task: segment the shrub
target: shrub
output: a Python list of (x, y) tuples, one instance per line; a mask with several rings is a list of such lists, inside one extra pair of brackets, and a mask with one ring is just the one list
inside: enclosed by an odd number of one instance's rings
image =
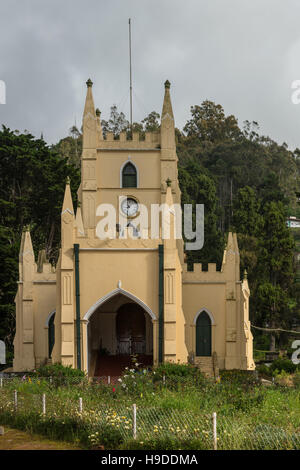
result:
[(300, 370), (298, 369), (295, 374), (293, 378), (293, 382), (295, 387), (300, 387)]
[(259, 364), (256, 369), (260, 375), (268, 377), (272, 377), (272, 372), (269, 367), (265, 364)]
[(272, 362), (270, 366), (270, 372), (274, 374), (275, 376), (275, 370), (276, 372), (276, 373), (280, 373), (284, 371), (291, 374), (295, 372), (297, 368), (297, 367), (291, 360), (287, 359), (279, 358)]
[(89, 441), (89, 445), (93, 448), (97, 448), (100, 446), (106, 449), (112, 450), (117, 448), (125, 441), (120, 431), (110, 425), (102, 425), (99, 429), (88, 436)]
[(78, 369), (71, 368), (73, 367), (71, 366), (64, 366), (60, 363), (56, 363), (52, 365), (46, 365), (42, 366), (36, 371), (38, 376), (43, 377), (63, 377), (70, 378), (85, 377), (85, 372)]
[(233, 370), (224, 370), (220, 371), (220, 377), (222, 383), (228, 383), (233, 385), (244, 386), (244, 388), (252, 387), (258, 385), (259, 383), (258, 375), (256, 371), (240, 370), (235, 369)]
[(188, 377), (203, 376), (199, 370), (195, 367), (189, 364), (164, 363), (155, 368), (154, 370), (157, 374), (162, 375), (170, 376), (183, 377)]

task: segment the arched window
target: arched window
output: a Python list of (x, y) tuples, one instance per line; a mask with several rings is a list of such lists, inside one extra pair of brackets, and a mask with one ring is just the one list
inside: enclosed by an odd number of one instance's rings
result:
[(134, 165), (130, 162), (129, 162), (123, 167), (122, 174), (122, 187), (125, 188), (136, 188), (137, 186), (137, 171)]
[(198, 316), (196, 322), (196, 356), (211, 356), (211, 319), (206, 311), (202, 311)]

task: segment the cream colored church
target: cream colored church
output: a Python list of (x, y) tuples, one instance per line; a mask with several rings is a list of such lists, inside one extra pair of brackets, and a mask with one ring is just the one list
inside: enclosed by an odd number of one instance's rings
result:
[[(110, 132), (103, 138), (99, 111), (95, 110), (92, 92), (92, 82), (88, 80), (83, 119), (83, 148), (81, 162), (82, 178), (78, 193), (80, 205), (74, 214), (69, 182), (67, 181), (61, 215), (61, 248), (56, 270), (48, 263), (43, 251), (35, 261), (29, 230), (23, 232), (20, 250), (18, 291), (16, 297), (16, 333), (14, 343), (14, 371), (33, 370), (42, 364), (58, 362), (85, 370), (91, 376), (109, 375), (109, 368), (126, 364), (132, 354), (137, 354), (146, 365), (168, 361), (194, 364), (207, 373), (215, 373), (219, 369), (254, 369), (249, 314), (249, 289), (247, 279), (240, 280), (240, 261), (236, 234), (229, 233), (221, 269), (217, 272), (215, 264), (209, 264), (208, 271), (202, 271), (201, 264), (194, 264), (194, 271), (188, 271), (184, 259), (183, 242), (175, 237), (154, 239), (142, 237), (136, 223), (141, 205), (180, 203), (180, 190), (178, 185), (174, 119), (170, 96), (170, 83), (166, 81), (160, 131), (147, 132), (144, 139), (135, 131), (129, 140), (124, 131), (117, 140)], [(101, 204), (111, 204), (118, 208), (120, 195), (126, 200), (124, 210), (131, 222), (124, 228), (117, 222), (114, 236), (101, 240), (95, 230), (99, 220), (96, 208)]]

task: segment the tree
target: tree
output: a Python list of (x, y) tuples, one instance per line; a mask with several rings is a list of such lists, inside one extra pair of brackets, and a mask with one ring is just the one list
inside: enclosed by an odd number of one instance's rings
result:
[(191, 118), (185, 125), (183, 130), (189, 137), (193, 136), (196, 137), (202, 141), (207, 141), (215, 143), (227, 140), (235, 140), (241, 137), (242, 133), (238, 126), (237, 120), (233, 115), (225, 116), (224, 110), (221, 105), (216, 105), (213, 101), (206, 100), (200, 105), (191, 106)]
[(129, 129), (130, 125), (123, 112), (119, 112), (116, 105), (113, 105), (110, 109), (110, 117), (108, 121), (104, 120), (101, 121), (103, 135), (106, 136), (107, 132), (112, 132), (116, 138), (120, 133)]
[(7, 340), (11, 349), (14, 332), (14, 297), (16, 292), (18, 275), (18, 254), (22, 230), (25, 225), (30, 225), (32, 238), (36, 257), (38, 249), (45, 248), (47, 255), (54, 263), (57, 259), (60, 241), (60, 214), (63, 201), (66, 178), (70, 176), (75, 203), (76, 205), (76, 192), (80, 181), (79, 172), (74, 166), (68, 163), (67, 158), (62, 158), (53, 148), (49, 148), (43, 139), (36, 139), (28, 133), (21, 134), (12, 131), (4, 126), (0, 134), (0, 261), (1, 265), (0, 286), (0, 332)]
[(66, 158), (68, 162), (78, 168), (80, 168), (80, 158), (82, 150), (82, 134), (74, 124), (69, 131), (70, 135), (62, 139), (56, 144), (51, 147), (63, 158)]
[[(291, 307), (290, 294), (293, 284), (293, 267), (294, 241), (289, 230), (286, 225), (285, 218), (285, 210), (282, 202), (271, 201), (266, 204), (263, 209), (264, 220), (259, 243), (258, 273), (259, 279), (255, 302), (257, 310), (257, 315), (262, 324), (268, 324), (271, 328), (282, 327), (289, 324), (291, 317)], [(271, 334), (271, 350), (275, 350), (275, 334)]]
[(218, 217), (218, 210), (215, 184), (213, 180), (200, 165), (195, 162), (191, 162), (183, 166), (179, 166), (179, 180), (180, 188), (182, 192), (181, 197), (182, 204), (204, 204), (204, 247), (200, 250), (187, 252), (187, 257), (188, 263), (200, 262), (206, 265), (210, 262), (216, 262), (220, 268), (222, 259), (224, 244), (224, 237), (217, 227)]
[(160, 116), (157, 112), (153, 111), (141, 121), (143, 125), (144, 131), (149, 132), (151, 132), (159, 130), (160, 126), (160, 124), (159, 122)]

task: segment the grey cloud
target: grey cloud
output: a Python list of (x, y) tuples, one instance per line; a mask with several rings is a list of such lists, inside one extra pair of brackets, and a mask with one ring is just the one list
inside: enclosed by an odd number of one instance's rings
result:
[(300, 15), (300, 3), (296, 0), (185, 0), (88, 0), (84, 1), (72, 0), (0, 0), (0, 78), (7, 84), (7, 105), (0, 105), (0, 123), (21, 131), (27, 129), (38, 137), (43, 130), (46, 141), (53, 143), (66, 135), (75, 118), (80, 124), (85, 95), (85, 81), (90, 76), (94, 82), (94, 99), (104, 118), (108, 118), (110, 106), (115, 103), (128, 115), (129, 106), (128, 87), (128, 18), (132, 17), (134, 99), (134, 119), (139, 120), (152, 110), (161, 111), (164, 81), (167, 77), (172, 82), (172, 97), (177, 127), (182, 128), (189, 115), (190, 106), (208, 98), (223, 105), (227, 114), (232, 113), (239, 119), (240, 125), (245, 119), (258, 121), (262, 132), (281, 142), (286, 141), (290, 147), (300, 146), (299, 124), (300, 118), (300, 105), (293, 105), (291, 99), (291, 82), (300, 78), (300, 33), (298, 22)]

